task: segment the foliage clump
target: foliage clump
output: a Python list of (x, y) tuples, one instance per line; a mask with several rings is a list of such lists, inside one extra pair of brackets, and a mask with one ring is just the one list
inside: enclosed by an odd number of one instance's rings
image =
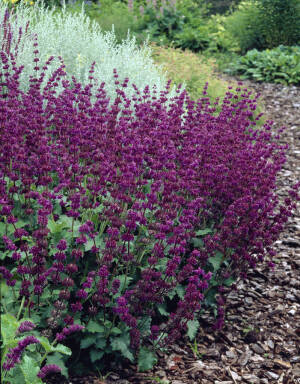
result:
[(227, 17), (226, 24), (226, 28), (238, 43), (242, 53), (246, 53), (249, 49), (267, 49), (274, 48), (280, 45), (297, 45), (300, 41), (300, 4), (298, 0), (288, 0), (284, 1), (278, 0), (249, 0), (241, 2), (233, 13)]
[(183, 51), (179, 49), (175, 49), (166, 47), (161, 47), (153, 44), (151, 47), (154, 61), (161, 65), (166, 72), (169, 78), (178, 85), (184, 83), (191, 99), (196, 100), (202, 97), (203, 88), (208, 82), (207, 95), (212, 101), (216, 98), (223, 98), (228, 90), (229, 83), (223, 80), (217, 78), (215, 74), (217, 70), (215, 61), (213, 59), (202, 57), (188, 50)]
[(248, 51), (247, 54), (233, 62), (227, 72), (239, 75), (241, 79), (252, 79), (259, 81), (279, 83), (287, 85), (291, 84), (300, 85), (300, 46), (290, 47), (280, 46), (271, 50), (258, 51), (254, 50)]

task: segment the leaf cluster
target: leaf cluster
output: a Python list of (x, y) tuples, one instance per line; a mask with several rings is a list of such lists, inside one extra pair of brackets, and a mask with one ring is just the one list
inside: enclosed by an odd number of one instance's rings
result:
[(298, 86), (300, 83), (300, 46), (290, 47), (280, 46), (271, 50), (266, 50), (262, 51), (254, 50), (248, 51), (247, 54), (233, 62), (227, 72), (239, 75), (243, 79), (253, 79), (260, 82), (280, 83), (287, 85), (293, 84)]

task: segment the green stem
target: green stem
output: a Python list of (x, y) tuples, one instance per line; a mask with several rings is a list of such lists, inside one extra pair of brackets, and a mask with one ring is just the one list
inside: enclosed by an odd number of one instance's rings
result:
[(19, 320), (21, 314), (24, 304), (25, 300), (25, 296), (23, 296), (22, 299), (21, 303), (17, 316), (17, 320)]
[[(44, 353), (44, 355), (43, 355), (41, 360), (40, 361), (40, 366), (41, 366), (43, 362), (46, 358), (47, 356), (51, 351), (51, 350), (49, 351)], [(52, 347), (55, 346), (55, 345), (57, 342), (56, 338), (51, 344)]]

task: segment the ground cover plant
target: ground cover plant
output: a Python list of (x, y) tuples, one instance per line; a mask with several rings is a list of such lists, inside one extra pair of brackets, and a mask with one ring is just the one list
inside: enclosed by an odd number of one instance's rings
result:
[(253, 79), (257, 81), (274, 82), (284, 84), (291, 84), (300, 85), (300, 46), (290, 47), (280, 46), (271, 50), (260, 51), (254, 50), (248, 51), (246, 55), (239, 58), (234, 62), (231, 65), (227, 72), (239, 75), (241, 79)]
[[(193, 102), (186, 92), (179, 89), (173, 99), (168, 96), (169, 87), (153, 96), (147, 86), (142, 93), (135, 86), (133, 96), (128, 96), (129, 79), (121, 79), (114, 69), (114, 82), (117, 98), (110, 100), (104, 83), (95, 86), (96, 64), (91, 65), (88, 84), (83, 85), (74, 77), (69, 81), (64, 65), (59, 66), (43, 87), (45, 75), (54, 58), (44, 63), (36, 40), (34, 46), (35, 76), (31, 77), (28, 90), (23, 91), (20, 81), (24, 68), (17, 65), (14, 54), (5, 47), (1, 49), (0, 122), (0, 187), (1, 275), (8, 288), (1, 290), (6, 321), (1, 330), (6, 344), (1, 364), (3, 382), (39, 382), (52, 372), (67, 374), (66, 366), (71, 372), (105, 366), (113, 359), (125, 359), (137, 363), (140, 370), (148, 370), (156, 361), (155, 349), (166, 347), (185, 332), (192, 338), (198, 330), (202, 308), (212, 308), (216, 317), (215, 330), (223, 326), (227, 289), (259, 263), (273, 259), (272, 244), (282, 229), (293, 208), (293, 200), (287, 197), (284, 207), (279, 204), (276, 194), (276, 176), (285, 161), (285, 149), (271, 132), (271, 122), (258, 131), (252, 118), (256, 108), (256, 96), (240, 86), (235, 90), (240, 96), (228, 91), (217, 114), (218, 101), (210, 102), (204, 87), (203, 98)], [(79, 351), (80, 355), (74, 354), (67, 360), (69, 351)], [(296, 191), (291, 189), (291, 197), (296, 198)]]

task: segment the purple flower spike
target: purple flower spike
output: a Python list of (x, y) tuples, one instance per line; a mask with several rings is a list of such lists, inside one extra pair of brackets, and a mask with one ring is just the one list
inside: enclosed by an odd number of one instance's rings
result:
[(35, 344), (39, 343), (39, 341), (36, 337), (32, 336), (28, 336), (23, 339), (19, 341), (17, 346), (14, 348), (10, 349), (6, 356), (6, 360), (3, 364), (2, 368), (7, 371), (11, 370), (17, 363), (20, 363), (22, 353), (27, 346), (31, 344)]
[(27, 332), (30, 331), (36, 327), (35, 324), (30, 321), (25, 321), (21, 323), (18, 329), (18, 332), (21, 333)]
[(39, 378), (43, 379), (47, 376), (52, 373), (61, 373), (61, 368), (58, 366), (54, 364), (48, 364), (50, 365), (45, 365), (39, 372), (37, 375)]
[(56, 334), (56, 339), (59, 341), (63, 341), (66, 337), (75, 332), (78, 332), (84, 329), (86, 327), (77, 324), (73, 324), (68, 327), (63, 328), (62, 332)]

